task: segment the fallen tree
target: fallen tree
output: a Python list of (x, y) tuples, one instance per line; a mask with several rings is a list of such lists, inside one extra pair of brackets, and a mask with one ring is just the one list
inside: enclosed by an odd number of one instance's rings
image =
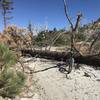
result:
[[(69, 53), (63, 52), (49, 51), (34, 50), (27, 50), (23, 49), (25, 50), (21, 50), (23, 56), (24, 56), (28, 54), (34, 57), (36, 57), (48, 59), (60, 61), (64, 61), (64, 62), (68, 59), (70, 58), (70, 53), (68, 52)], [(100, 65), (100, 56), (98, 55), (86, 55), (84, 56), (77, 53), (73, 55), (73, 57), (75, 61), (75, 63), (82, 64), (84, 64), (92, 66), (99, 67)]]

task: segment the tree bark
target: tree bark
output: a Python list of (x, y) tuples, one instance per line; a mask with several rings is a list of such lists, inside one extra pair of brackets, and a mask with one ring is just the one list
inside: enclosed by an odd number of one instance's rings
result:
[[(40, 58), (51, 59), (51, 60), (64, 61), (64, 62), (68, 59), (69, 59), (71, 55), (69, 54), (71, 53), (61, 52), (48, 51), (34, 50), (35, 51), (29, 50), (21, 50), (23, 56), (24, 55), (29, 54), (34, 57), (37, 56)], [(96, 55), (87, 55), (83, 56), (79, 54), (74, 54), (73, 57), (75, 61), (75, 63), (84, 64), (92, 66), (99, 67), (100, 65), (100, 56)]]

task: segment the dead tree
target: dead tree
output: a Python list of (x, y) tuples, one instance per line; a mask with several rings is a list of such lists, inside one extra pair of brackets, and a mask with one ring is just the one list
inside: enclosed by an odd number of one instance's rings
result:
[(82, 14), (80, 12), (77, 16), (77, 18), (75, 26), (74, 25), (71, 20), (68, 13), (68, 7), (66, 1), (67, 0), (63, 0), (64, 4), (64, 9), (66, 17), (71, 27), (71, 33), (70, 38), (71, 46), (71, 50), (70, 48), (71, 54), (70, 58), (71, 60), (70, 59), (71, 63), (69, 67), (69, 74), (71, 71), (73, 66), (72, 62), (73, 64), (73, 54), (74, 50), (77, 51), (79, 50), (76, 50), (74, 43), (75, 43), (75, 34), (78, 28), (80, 20), (82, 16)]
[[(70, 56), (70, 55), (69, 51), (67, 54), (67, 52), (63, 52), (49, 51), (34, 50), (33, 51), (31, 50), (21, 50), (23, 56), (27, 55), (28, 54), (29, 54), (34, 57), (36, 57), (36, 56), (40, 58), (50, 59), (51, 60), (62, 61), (66, 62), (66, 60), (68, 60)], [(75, 63), (84, 64), (96, 67), (100, 67), (100, 55), (99, 54), (95, 55), (85, 55), (85, 56), (78, 54), (74, 54), (73, 57), (75, 61)]]

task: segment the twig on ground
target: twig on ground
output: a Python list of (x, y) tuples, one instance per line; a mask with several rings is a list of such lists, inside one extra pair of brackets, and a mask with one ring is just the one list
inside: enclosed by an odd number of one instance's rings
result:
[(46, 68), (42, 70), (34, 71), (33, 73), (43, 72), (50, 69), (55, 68), (59, 67), (58, 66), (54, 66), (52, 67)]

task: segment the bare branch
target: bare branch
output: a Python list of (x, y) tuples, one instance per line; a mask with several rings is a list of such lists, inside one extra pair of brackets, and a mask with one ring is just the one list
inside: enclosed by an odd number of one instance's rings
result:
[(53, 68), (57, 68), (57, 66), (52, 66), (54, 67), (50, 67), (42, 70), (35, 71), (32, 73), (36, 73), (45, 71)]
[(72, 23), (68, 13), (68, 7), (66, 3), (66, 0), (63, 0), (64, 4), (65, 16), (66, 14), (67, 19), (71, 26), (72, 31), (73, 29), (73, 23)]
[(23, 73), (24, 71), (24, 67), (23, 63), (19, 60), (17, 58), (17, 60), (20, 64), (22, 68)]
[(98, 33), (97, 34), (97, 35), (94, 39), (90, 46), (89, 51), (90, 54), (92, 49), (92, 48), (94, 44), (95, 44), (98, 39), (99, 37), (100, 39), (100, 32)]
[(75, 31), (78, 29), (80, 20), (82, 16), (82, 14), (80, 12), (77, 17), (77, 19), (74, 30)]

